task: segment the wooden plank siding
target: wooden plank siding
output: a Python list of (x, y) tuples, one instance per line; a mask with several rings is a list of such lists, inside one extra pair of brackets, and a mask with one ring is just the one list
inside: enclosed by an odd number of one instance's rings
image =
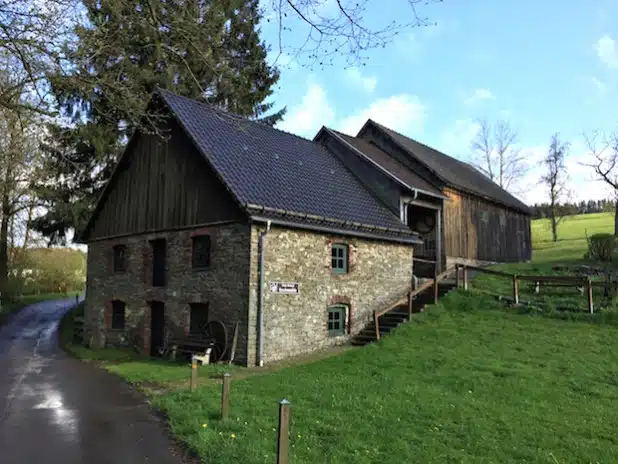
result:
[(530, 260), (531, 256), (530, 218), (522, 213), (493, 203), (476, 196), (466, 194), (447, 187), (444, 192), (450, 199), (444, 203), (444, 225), (445, 251), (447, 256), (485, 261), (509, 262)]
[(165, 230), (221, 221), (242, 219), (242, 215), (234, 200), (206, 161), (193, 146), (191, 142), (175, 123), (171, 121), (162, 129), (167, 130), (164, 138), (154, 134), (136, 134), (109, 187), (98, 215), (92, 224), (87, 239), (92, 240), (113, 236), (144, 233), (148, 231)]

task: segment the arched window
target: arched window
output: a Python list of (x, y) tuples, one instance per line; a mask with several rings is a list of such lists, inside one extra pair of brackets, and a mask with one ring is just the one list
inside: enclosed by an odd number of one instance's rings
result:
[(112, 308), (111, 329), (118, 330), (123, 330), (125, 327), (125, 318), (126, 306), (124, 301), (118, 300), (112, 300)]
[(346, 331), (348, 312), (348, 306), (343, 304), (337, 304), (328, 307), (328, 317), (327, 328), (329, 337), (334, 337), (338, 336), (345, 335)]

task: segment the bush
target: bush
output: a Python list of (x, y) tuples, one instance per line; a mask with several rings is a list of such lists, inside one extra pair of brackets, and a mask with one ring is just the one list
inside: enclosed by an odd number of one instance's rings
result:
[(612, 261), (616, 244), (616, 238), (613, 234), (605, 233), (598, 233), (587, 237), (588, 247), (588, 251), (585, 258), (603, 262), (608, 262)]

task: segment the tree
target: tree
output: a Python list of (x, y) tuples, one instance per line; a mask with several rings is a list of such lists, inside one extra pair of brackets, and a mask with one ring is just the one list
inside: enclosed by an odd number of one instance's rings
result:
[(567, 189), (568, 173), (564, 162), (568, 152), (568, 143), (560, 141), (558, 134), (556, 132), (552, 137), (548, 153), (543, 162), (547, 172), (541, 177), (541, 181), (547, 189), (549, 197), (549, 214), (552, 231), (552, 238), (555, 243), (558, 239), (557, 230), (559, 223), (566, 217), (560, 213), (560, 203), (567, 194)]
[[(31, 214), (34, 206), (34, 198), (32, 194), (32, 185), (40, 175), (41, 160), (38, 141), (40, 127), (37, 115), (32, 109), (32, 99), (36, 98), (29, 91), (29, 85), (20, 70), (19, 66), (11, 56), (0, 56), (0, 92), (6, 97), (12, 95), (4, 107), (0, 106), (0, 145), (0, 290), (2, 297), (10, 293), (7, 284), (10, 254), (14, 249), (16, 241), (15, 232), (24, 210)], [(24, 239), (24, 246), (28, 243), (29, 229), (26, 228)], [(2, 91), (11, 88), (9, 92)]]
[(521, 192), (522, 186), (516, 183), (522, 180), (528, 170), (525, 158), (516, 146), (517, 135), (507, 121), (500, 120), (493, 125), (486, 120), (479, 120), (479, 129), (471, 145), (473, 153), (473, 165), (501, 187), (515, 193)]
[[(590, 136), (585, 136), (586, 143), (591, 155), (594, 160), (590, 163), (581, 163), (592, 169), (597, 180), (601, 181), (610, 186), (615, 195), (614, 206), (614, 234), (618, 236), (618, 137), (618, 133), (608, 135), (599, 132), (595, 132)], [(599, 211), (604, 211), (605, 199), (603, 202), (598, 201)]]
[(83, 226), (103, 185), (110, 177), (113, 167), (129, 137), (135, 130), (158, 133), (162, 116), (157, 108), (147, 105), (156, 88), (165, 88), (185, 96), (202, 100), (239, 115), (273, 124), (283, 117), (285, 108), (270, 114), (273, 104), (267, 101), (279, 77), (278, 70), (266, 62), (267, 48), (259, 37), (260, 14), (257, 0), (189, 0), (172, 2), (161, 0), (84, 0), (90, 24), (76, 28), (77, 42), (65, 52), (75, 68), (70, 75), (58, 74), (51, 78), (52, 89), (61, 106), (62, 114), (70, 118), (73, 125), (55, 125), (48, 128), (50, 136), (45, 144), (49, 157), (47, 182), (41, 185), (38, 194), (45, 202), (48, 211), (33, 223), (34, 227), (55, 242), (65, 242), (67, 229)]
[[(278, 27), (278, 40), (275, 45), (280, 56), (285, 53), (302, 59), (304, 66), (323, 65), (332, 65), (337, 58), (344, 58), (346, 65), (364, 64), (369, 50), (377, 48), (383, 48), (393, 40), (400, 32), (411, 28), (435, 25), (427, 16), (419, 14), (418, 5), (426, 6), (431, 3), (441, 3), (443, 0), (389, 0), (389, 6), (398, 13), (397, 18), (389, 19), (380, 24), (375, 15), (368, 11), (369, 8), (382, 9), (383, 2), (379, 0), (346, 1), (340, 0), (264, 0), (265, 13)], [(292, 36), (288, 36), (292, 31), (303, 38), (296, 43), (292, 42)], [(375, 25), (368, 25), (368, 19)]]

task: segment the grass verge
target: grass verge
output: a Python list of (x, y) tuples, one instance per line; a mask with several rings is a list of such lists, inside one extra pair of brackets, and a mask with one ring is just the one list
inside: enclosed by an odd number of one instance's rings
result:
[(295, 463), (462, 462), (468, 463), (511, 462), (545, 463), (618, 461), (618, 419), (613, 412), (618, 400), (618, 352), (615, 348), (618, 329), (610, 326), (564, 321), (515, 312), (487, 297), (456, 292), (380, 342), (318, 362), (233, 382), (231, 420), (224, 422), (217, 419), (220, 390), (209, 385), (193, 393), (178, 391), (155, 397), (153, 403), (167, 414), (173, 431), (210, 463), (275, 463), (277, 401), (285, 397), (292, 403), (290, 460)]

